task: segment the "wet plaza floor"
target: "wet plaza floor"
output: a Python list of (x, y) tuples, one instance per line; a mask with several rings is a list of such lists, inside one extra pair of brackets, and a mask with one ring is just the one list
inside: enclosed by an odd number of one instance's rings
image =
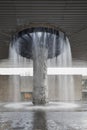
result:
[[(0, 130), (87, 130), (87, 112), (85, 108), (84, 110), (80, 109), (76, 110), (62, 109), (62, 112), (61, 109), (57, 111), (54, 110), (54, 111), (43, 109), (33, 109), (33, 111), (29, 110), (30, 111), (25, 111), (18, 110), (18, 107), (17, 109), (10, 111), (7, 112), (5, 109), (5, 111), (1, 111), (0, 114)], [(0, 107), (1, 109), (1, 105)]]
[(87, 112), (50, 112), (38, 111), (36, 112), (6, 112), (0, 113), (0, 130), (87, 130)]

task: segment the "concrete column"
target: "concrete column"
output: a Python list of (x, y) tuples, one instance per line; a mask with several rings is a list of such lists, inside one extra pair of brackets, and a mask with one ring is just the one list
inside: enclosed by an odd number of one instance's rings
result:
[(34, 45), (33, 52), (33, 104), (38, 105), (42, 104), (46, 104), (48, 99), (47, 100), (48, 96), (48, 92), (47, 79), (47, 63), (48, 51), (46, 47), (44, 46), (46, 45), (38, 44), (35, 46)]

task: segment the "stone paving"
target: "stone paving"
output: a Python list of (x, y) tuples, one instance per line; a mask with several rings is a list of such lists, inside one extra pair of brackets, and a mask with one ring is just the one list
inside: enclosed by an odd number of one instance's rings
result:
[(49, 112), (41, 111), (38, 111), (34, 112), (1, 112), (0, 115), (0, 130), (87, 130), (87, 112)]

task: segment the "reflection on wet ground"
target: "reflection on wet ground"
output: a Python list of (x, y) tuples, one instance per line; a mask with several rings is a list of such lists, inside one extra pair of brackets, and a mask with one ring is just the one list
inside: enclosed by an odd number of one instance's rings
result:
[(48, 130), (47, 126), (46, 113), (43, 111), (38, 111), (34, 113), (34, 117), (33, 120), (34, 118), (33, 126), (33, 130)]
[(33, 112), (4, 112), (0, 112), (0, 130), (87, 130), (87, 112), (54, 112), (40, 111), (37, 111)]

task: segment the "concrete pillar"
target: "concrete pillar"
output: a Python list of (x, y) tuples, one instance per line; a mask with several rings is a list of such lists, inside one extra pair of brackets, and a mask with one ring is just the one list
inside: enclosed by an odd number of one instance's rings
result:
[(46, 104), (48, 99), (48, 93), (47, 78), (47, 63), (48, 51), (45, 45), (44, 45), (40, 43), (41, 44), (36, 44), (38, 45), (34, 46), (33, 51), (33, 104), (38, 105), (42, 104)]

